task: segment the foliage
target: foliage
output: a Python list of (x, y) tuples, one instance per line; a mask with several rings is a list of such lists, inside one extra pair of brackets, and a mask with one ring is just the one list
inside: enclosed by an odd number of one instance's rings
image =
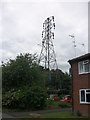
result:
[(50, 81), (49, 79), (49, 85), (48, 83), (49, 91), (52, 91), (53, 89), (56, 90), (60, 90), (58, 93), (59, 95), (64, 94), (64, 95), (69, 94), (71, 94), (71, 78), (67, 72), (65, 73), (64, 74), (61, 70), (57, 69), (58, 70), (52, 70), (50, 71), (51, 79)]
[(59, 107), (64, 108), (68, 108), (72, 106), (71, 103), (64, 102), (60, 101), (59, 103)]
[(71, 103), (61, 102), (63, 101), (58, 101), (48, 100), (47, 103), (48, 107), (58, 108), (62, 107), (60, 108), (70, 108), (72, 106)]
[(28, 54), (21, 54), (17, 56), (15, 60), (11, 60), (11, 58), (7, 63), (3, 63), (2, 66), (2, 71), (3, 81), (2, 79), (3, 90), (4, 88), (6, 92), (7, 91), (14, 88), (15, 89), (17, 89), (23, 86), (23, 85), (27, 85), (32, 86), (33, 83), (38, 84), (43, 84), (42, 76), (41, 71), (39, 68), (38, 64), (37, 63), (37, 58), (35, 53), (34, 55)]
[[(7, 63), (3, 63), (2, 66), (2, 74), (3, 78), (2, 82), (3, 86), (3, 90), (4, 88), (6, 92), (7, 91), (14, 88), (15, 89), (17, 89), (23, 86), (23, 85), (27, 85), (32, 86), (33, 84), (35, 85), (46, 86), (47, 88), (54, 89), (60, 89), (61, 91), (61, 93), (66, 94), (71, 94), (71, 79), (69, 75), (67, 74), (69, 73), (63, 73), (60, 69), (54, 70), (53, 69), (49, 71), (44, 69), (43, 67), (38, 65), (37, 62), (37, 58), (36, 54), (32, 55), (28, 53), (24, 54), (21, 54), (17, 56), (15, 60), (11, 60), (11, 58)], [(49, 79), (50, 77), (50, 81)]]
[(35, 86), (34, 87), (26, 88), (23, 90), (19, 90), (15, 91), (14, 89), (10, 91), (9, 91), (5, 94), (3, 96), (3, 100), (2, 104), (4, 107), (13, 108), (18, 108), (33, 109), (43, 109), (46, 105), (46, 94), (45, 89), (44, 91), (41, 87)]
[[(3, 86), (2, 90), (3, 94), (3, 106), (5, 106), (15, 108), (20, 108), (43, 109), (46, 105), (46, 90), (48, 87), (50, 91), (55, 91), (59, 89), (60, 91), (60, 95), (63, 94), (70, 94), (71, 92), (71, 80), (70, 76), (66, 73), (63, 73), (60, 69), (54, 70), (43, 69), (45, 68), (43, 67), (38, 65), (38, 61), (37, 56), (38, 55), (34, 54), (33, 55), (28, 53), (24, 54), (21, 53), (20, 55), (17, 55), (15, 59), (8, 59), (10, 60), (6, 63), (3, 62), (2, 65), (1, 70), (2, 68), (2, 86)], [(50, 77), (50, 81), (49, 79)]]
[(67, 72), (65, 73), (64, 74), (64, 78), (63, 76), (62, 84), (63, 94), (71, 94), (71, 78), (68, 74)]
[[(31, 87), (29, 91), (27, 93), (26, 102), (29, 101), (30, 101), (29, 107), (36, 109), (43, 109), (46, 105), (47, 96), (46, 91), (42, 88), (38, 86), (33, 86), (35, 87)], [(28, 94), (29, 94), (29, 95), (28, 96)]]
[(48, 100), (47, 103), (48, 108), (58, 108), (59, 106), (59, 102), (56, 102), (52, 100)]

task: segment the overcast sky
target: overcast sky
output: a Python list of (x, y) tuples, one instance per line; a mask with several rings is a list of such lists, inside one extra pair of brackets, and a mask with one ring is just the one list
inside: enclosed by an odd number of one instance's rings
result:
[[(0, 55), (2, 52), (2, 59), (0, 57), (0, 61), (3, 60), (6, 61), (6, 59), (12, 58), (12, 59), (16, 57), (18, 53), (29, 53), (33, 54), (35, 53), (40, 54), (41, 50), (41, 47), (37, 44), (41, 44), (42, 40), (41, 33), (42, 35), (43, 26), (42, 28), (43, 23), (47, 17), (54, 16), (55, 18), (56, 29), (54, 30), (55, 38), (53, 41), (55, 53), (56, 53), (56, 57), (59, 69), (60, 68), (63, 72), (68, 71), (69, 67), (70, 67), (67, 61), (75, 57), (75, 52), (73, 44), (73, 38), (69, 37), (70, 34), (74, 34), (76, 42), (77, 47), (76, 48), (76, 56), (78, 56), (84, 54), (88, 52), (88, 2), (39, 2), (30, 2), (18, 0), (17, 2), (2, 2), (1, 11), (2, 9), (2, 16), (0, 20), (2, 20), (2, 30), (0, 30), (2, 34), (1, 38), (0, 43), (2, 42), (2, 46), (0, 46)], [(84, 46), (82, 45), (84, 42)]]

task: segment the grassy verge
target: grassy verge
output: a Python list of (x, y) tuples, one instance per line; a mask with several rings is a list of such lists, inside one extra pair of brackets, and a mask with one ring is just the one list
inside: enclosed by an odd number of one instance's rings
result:
[(71, 114), (73, 113), (69, 112), (55, 112), (57, 113), (53, 113), (45, 114), (41, 115), (41, 118), (74, 118), (78, 117)]
[(24, 120), (28, 120), (28, 118), (86, 118), (81, 116), (76, 116), (71, 113), (73, 112), (53, 112), (55, 113), (51, 113), (39, 114), (34, 114), (31, 116), (27, 116), (21, 119), (22, 120), (23, 119)]

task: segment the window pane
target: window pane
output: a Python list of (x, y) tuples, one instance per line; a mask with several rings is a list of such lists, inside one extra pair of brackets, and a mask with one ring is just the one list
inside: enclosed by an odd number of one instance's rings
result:
[(83, 71), (83, 62), (80, 62), (79, 65), (79, 72), (82, 73)]
[(89, 73), (90, 71), (90, 61), (88, 67), (89, 65)]
[(85, 72), (89, 72), (89, 63), (85, 64), (84, 63), (84, 68)]
[(82, 61), (84, 62), (84, 64), (90, 63), (89, 62), (89, 60)]
[(86, 94), (86, 102), (90, 102), (90, 94)]
[(86, 90), (86, 92), (90, 92), (90, 90)]
[(81, 92), (81, 102), (85, 102), (85, 91), (83, 89)]

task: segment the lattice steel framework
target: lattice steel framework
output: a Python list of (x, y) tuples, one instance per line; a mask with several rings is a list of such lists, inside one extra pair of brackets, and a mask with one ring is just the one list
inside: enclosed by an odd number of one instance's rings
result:
[(39, 59), (39, 64), (44, 64), (45, 69), (57, 69), (58, 68), (57, 64), (56, 57), (54, 50), (54, 46), (52, 41), (54, 38), (54, 34), (53, 29), (55, 29), (54, 16), (50, 16), (52, 17), (49, 17), (45, 20), (43, 24), (42, 39), (42, 47)]

